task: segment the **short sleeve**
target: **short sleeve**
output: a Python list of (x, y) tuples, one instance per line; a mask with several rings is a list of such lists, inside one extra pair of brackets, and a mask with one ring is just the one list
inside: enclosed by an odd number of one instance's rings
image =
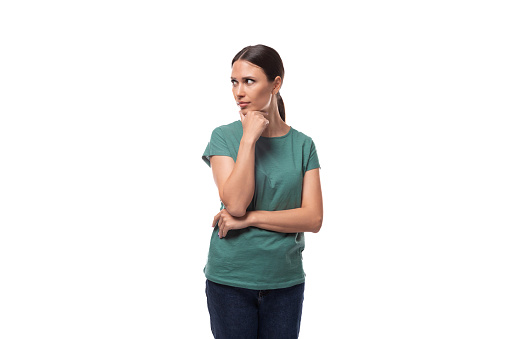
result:
[(321, 168), (319, 162), (318, 156), (314, 142), (315, 141), (311, 141), (311, 143), (308, 160), (307, 163), (305, 170), (306, 171), (317, 168)]
[(221, 155), (228, 156), (232, 157), (225, 139), (223, 132), (220, 127), (216, 127), (213, 131), (209, 142), (202, 156), (202, 158), (206, 164), (210, 167), (210, 157), (213, 155)]

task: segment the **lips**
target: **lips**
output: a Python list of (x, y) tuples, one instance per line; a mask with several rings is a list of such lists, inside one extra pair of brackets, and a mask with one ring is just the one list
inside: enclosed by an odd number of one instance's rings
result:
[(243, 108), (244, 107), (245, 107), (250, 103), (248, 102), (244, 102), (240, 101), (239, 103), (238, 101), (238, 105)]

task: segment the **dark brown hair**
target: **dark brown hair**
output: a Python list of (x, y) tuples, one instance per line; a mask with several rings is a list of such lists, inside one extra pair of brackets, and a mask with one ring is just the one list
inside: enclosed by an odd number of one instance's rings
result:
[[(277, 51), (270, 47), (259, 44), (252, 46), (248, 46), (244, 48), (236, 54), (232, 61), (232, 66), (238, 60), (245, 60), (263, 69), (269, 81), (274, 81), (277, 76), (280, 76), (283, 82), (284, 76), (284, 69), (282, 60)], [(284, 122), (285, 120), (285, 109), (283, 100), (278, 90), (277, 96), (276, 94), (279, 114)]]

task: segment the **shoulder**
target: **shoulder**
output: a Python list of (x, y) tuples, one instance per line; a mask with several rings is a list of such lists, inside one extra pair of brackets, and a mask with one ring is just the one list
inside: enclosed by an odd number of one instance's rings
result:
[(241, 132), (242, 130), (242, 124), (240, 120), (237, 120), (230, 123), (218, 126), (213, 130), (213, 133), (217, 133), (229, 135), (235, 134), (239, 132), (239, 128)]
[(303, 144), (304, 145), (310, 145), (314, 143), (312, 138), (308, 135), (296, 129), (292, 126), (294, 139), (296, 141)]
[(320, 164), (318, 158), (317, 150), (314, 142), (312, 138), (306, 134), (302, 132), (294, 130), (297, 133), (293, 133), (301, 140), (299, 142), (302, 147), (303, 163), (303, 171), (306, 172), (311, 169), (320, 168)]
[(241, 137), (242, 139), (243, 131), (242, 122), (239, 120), (226, 124), (215, 127), (212, 132), (211, 139), (233, 144), (240, 143)]

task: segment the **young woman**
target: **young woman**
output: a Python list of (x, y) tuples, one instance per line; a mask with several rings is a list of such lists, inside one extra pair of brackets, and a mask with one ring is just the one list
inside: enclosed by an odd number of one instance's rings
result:
[(240, 109), (240, 120), (215, 128), (202, 158), (211, 168), (221, 202), (221, 210), (213, 219), (213, 228), (207, 263), (204, 269), (206, 280), (206, 293), (212, 333), (216, 339), (257, 338), (298, 338), (304, 295), (305, 274), (302, 263), (302, 253), (305, 243), (304, 232), (317, 232), (321, 229), (323, 214), (322, 196), (319, 174), (320, 165), (314, 143), (310, 137), (286, 124), (284, 104), (279, 92), (284, 78), (284, 70), (281, 58), (275, 50), (265, 45), (256, 45), (243, 48), (233, 59), (231, 78), (233, 95)]

